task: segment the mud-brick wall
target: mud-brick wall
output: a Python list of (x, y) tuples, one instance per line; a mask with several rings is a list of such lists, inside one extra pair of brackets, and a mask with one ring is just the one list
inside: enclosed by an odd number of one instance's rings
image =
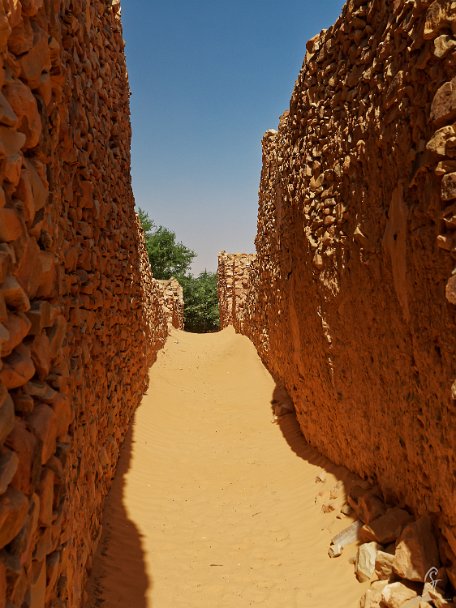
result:
[(227, 253), (223, 251), (218, 254), (218, 294), (220, 317), (220, 327), (222, 329), (230, 325), (234, 325), (237, 331), (242, 331), (242, 323), (245, 299), (247, 295), (250, 283), (250, 272), (251, 266), (256, 256), (254, 254), (232, 253)]
[(306, 57), (287, 112), (282, 116), (277, 133), (270, 131), (264, 137), (256, 259), (251, 271), (251, 284), (244, 313), (244, 331), (251, 337), (274, 376), (283, 381), (294, 401), (304, 435), (327, 456), (366, 477), (377, 480), (387, 498), (407, 505), (417, 513), (433, 513), (446, 540), (442, 545), (442, 558), (452, 569), (452, 583), (456, 586), (456, 384), (455, 283), (456, 235), (456, 2), (448, 0), (350, 0), (335, 24), (308, 43)]
[(129, 98), (118, 2), (103, 0), (3, 0), (0, 4), (0, 522), (0, 607), (81, 607), (84, 582), (100, 529), (101, 510), (128, 422), (145, 389), (148, 367), (167, 334), (167, 323), (159, 308), (162, 297), (150, 274), (144, 245), (135, 214), (130, 181), (130, 143)]
[(173, 327), (182, 330), (184, 327), (184, 302), (183, 289), (179, 282), (173, 276), (171, 279), (165, 280), (156, 280), (161, 290), (163, 299), (163, 305), (159, 307), (161, 312), (163, 310), (167, 318), (167, 323), (169, 328)]

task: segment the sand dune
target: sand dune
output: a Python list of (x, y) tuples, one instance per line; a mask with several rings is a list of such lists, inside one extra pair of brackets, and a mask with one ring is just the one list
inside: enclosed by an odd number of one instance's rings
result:
[[(249, 341), (229, 328), (217, 334), (201, 335), (174, 332), (150, 373), (150, 388), (135, 416), (134, 425), (124, 445), (117, 475), (105, 512), (104, 531), (89, 587), (90, 605), (112, 608), (241, 608), (260, 605), (266, 608), (355, 608), (365, 587), (356, 581), (350, 561), (356, 547), (349, 548), (341, 557), (331, 560), (327, 555), (330, 537), (352, 522), (349, 518), (338, 516), (338, 510), (323, 514), (322, 505), (343, 481), (344, 473), (306, 445), (293, 415), (281, 416), (279, 425), (272, 423), (271, 401), (275, 386)], [(327, 470), (324, 483), (316, 483), (314, 479), (323, 470)]]

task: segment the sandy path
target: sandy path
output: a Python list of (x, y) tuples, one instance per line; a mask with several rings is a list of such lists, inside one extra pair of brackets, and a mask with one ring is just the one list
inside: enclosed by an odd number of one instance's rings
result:
[[(299, 432), (293, 416), (282, 416), (280, 426), (272, 423), (271, 405), (274, 382), (259, 360), (252, 344), (230, 328), (217, 334), (199, 335), (174, 332), (152, 370), (149, 391), (137, 413), (132, 431), (124, 446), (116, 479), (106, 508), (104, 532), (90, 587), (91, 606), (133, 608), (241, 608), (260, 605), (267, 608), (347, 608), (357, 606), (364, 587), (356, 581), (349, 559), (354, 553), (354, 547), (338, 559), (330, 560), (327, 554), (330, 536), (352, 522), (346, 518), (336, 519), (336, 511), (325, 515), (320, 508), (342, 473), (306, 445)], [(327, 472), (325, 482), (316, 484), (315, 478), (324, 468)]]

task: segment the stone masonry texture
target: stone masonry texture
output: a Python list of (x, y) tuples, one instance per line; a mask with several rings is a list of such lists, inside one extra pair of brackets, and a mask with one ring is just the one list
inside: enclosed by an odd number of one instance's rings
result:
[(245, 306), (245, 301), (248, 291), (250, 279), (250, 271), (252, 263), (256, 256), (253, 254), (229, 254), (224, 251), (218, 255), (218, 290), (221, 327), (223, 328), (236, 323), (241, 332), (240, 326)]
[[(456, 587), (456, 357), (455, 328), (456, 276), (456, 2), (448, 0), (348, 0), (337, 23), (308, 42), (304, 63), (292, 95), (289, 110), (282, 115), (278, 130), (265, 133), (256, 243), (257, 256), (244, 280), (244, 304), (231, 321), (253, 340), (262, 358), (278, 382), (283, 382), (294, 402), (302, 430), (307, 440), (332, 460), (379, 484), (385, 499), (408, 506), (417, 514), (432, 514), (441, 533), (440, 555)], [(229, 281), (220, 276), (220, 298), (230, 299), (233, 285), (232, 269)], [(223, 310), (222, 325), (230, 321), (228, 306)], [(231, 268), (242, 263), (230, 260)]]
[(78, 607), (84, 605), (83, 592), (86, 576), (99, 535), (103, 500), (110, 486), (119, 450), (133, 413), (147, 386), (147, 372), (169, 331), (169, 297), (151, 274), (143, 238), (135, 212), (130, 180), (130, 141), (129, 96), (118, 2), (111, 0), (0, 0), (0, 512), (0, 608)]
[(175, 277), (168, 280), (154, 280), (159, 286), (162, 292), (159, 309), (167, 317), (167, 323), (169, 328), (173, 327), (182, 330), (184, 329), (184, 302), (183, 289)]

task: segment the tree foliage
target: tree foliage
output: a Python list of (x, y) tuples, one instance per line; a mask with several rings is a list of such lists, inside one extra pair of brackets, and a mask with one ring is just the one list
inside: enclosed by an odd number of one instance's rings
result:
[(201, 333), (213, 332), (219, 330), (219, 313), (217, 287), (217, 274), (205, 271), (197, 277), (188, 275), (180, 279), (184, 293), (184, 319), (185, 329), (192, 332)]
[(154, 278), (161, 280), (166, 280), (174, 277), (178, 279), (188, 273), (192, 262), (196, 256), (195, 252), (176, 240), (176, 234), (172, 231), (162, 226), (157, 227), (153, 221), (144, 210), (139, 209), (138, 215), (145, 233), (146, 247)]
[(183, 287), (184, 295), (184, 330), (200, 333), (215, 331), (219, 328), (219, 316), (217, 286), (217, 274), (205, 271), (195, 278), (190, 272), (191, 263), (196, 256), (195, 252), (176, 240), (176, 236), (174, 232), (162, 226), (157, 227), (145, 210), (139, 209), (138, 215), (145, 234), (146, 247), (153, 274), (156, 279), (168, 279), (172, 277), (176, 278)]

